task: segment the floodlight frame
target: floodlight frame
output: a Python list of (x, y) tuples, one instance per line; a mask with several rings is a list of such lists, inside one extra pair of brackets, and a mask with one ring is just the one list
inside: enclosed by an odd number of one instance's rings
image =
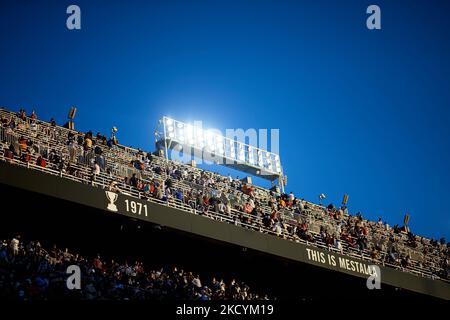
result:
[[(207, 129), (183, 122), (167, 116), (163, 116), (159, 122), (159, 127), (160, 131), (158, 135), (159, 139), (156, 139), (157, 146), (161, 146), (164, 141), (165, 157), (169, 161), (168, 150), (173, 149), (178, 146), (182, 146), (182, 152), (190, 152), (194, 151), (194, 155), (200, 153), (203, 158), (203, 153), (207, 152), (217, 158), (223, 160), (219, 164), (271, 181), (278, 180), (284, 193), (283, 174), (280, 155), (261, 148), (239, 141), (236, 139), (231, 139), (221, 134), (216, 134)], [(183, 132), (183, 140), (179, 139), (178, 134), (180, 127)], [(173, 130), (168, 133), (168, 120)], [(186, 128), (190, 128), (189, 136), (186, 133)]]

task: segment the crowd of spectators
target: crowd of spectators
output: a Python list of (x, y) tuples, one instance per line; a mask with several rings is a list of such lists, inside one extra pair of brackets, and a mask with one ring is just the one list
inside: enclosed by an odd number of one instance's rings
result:
[[(6, 239), (0, 242), (0, 299), (31, 300), (73, 299), (90, 300), (269, 300), (268, 296), (253, 293), (247, 284), (233, 279), (227, 283), (221, 278), (213, 277), (209, 279), (200, 278), (198, 274), (175, 267), (171, 268), (161, 268), (149, 267), (139, 260), (132, 263), (104, 259), (100, 254), (94, 257), (88, 257), (72, 252), (67, 249), (62, 250), (55, 245), (47, 251), (38, 241), (25, 241), (18, 235), (10, 239)], [(81, 289), (68, 289), (66, 281), (69, 276), (66, 269), (71, 265), (76, 265), (80, 267), (81, 275)]]
[[(219, 217), (229, 218), (233, 223), (259, 231), (272, 233), (279, 237), (296, 241), (306, 241), (348, 254), (357, 253), (364, 257), (364, 253), (376, 263), (386, 263), (399, 268), (416, 267), (443, 278), (450, 278), (450, 264), (449, 260), (450, 244), (443, 239), (439, 241), (426, 239), (413, 234), (408, 228), (396, 226), (391, 227), (380, 218), (377, 222), (365, 220), (360, 213), (351, 216), (346, 206), (336, 207), (331, 204), (325, 207), (315, 205), (295, 196), (293, 192), (287, 194), (281, 193), (275, 187), (269, 190), (254, 186), (240, 179), (221, 175), (164, 159), (140, 150), (132, 150), (119, 146), (114, 133), (109, 139), (99, 133), (95, 137), (91, 131), (87, 133), (57, 130), (53, 120), (50, 125), (42, 125), (38, 128), (34, 111), (27, 119), (22, 109), (17, 116), (7, 119), (2, 115), (1, 122), (6, 134), (14, 132), (18, 128), (31, 132), (35, 138), (20, 136), (9, 144), (4, 153), (6, 159), (18, 158), (26, 162), (36, 158), (36, 165), (43, 167), (49, 164), (56, 169), (74, 176), (89, 179), (94, 185), (100, 175), (107, 175), (111, 181), (109, 187), (111, 191), (122, 192), (130, 188), (139, 192), (140, 198), (152, 198), (167, 202), (184, 204), (199, 214), (215, 219)], [(35, 141), (42, 141), (44, 137), (53, 148), (46, 147)], [(88, 172), (81, 167), (89, 167)]]

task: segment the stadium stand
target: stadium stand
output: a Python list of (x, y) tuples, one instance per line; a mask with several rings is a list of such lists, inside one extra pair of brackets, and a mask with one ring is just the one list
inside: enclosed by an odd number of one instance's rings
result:
[[(148, 268), (141, 260), (130, 264), (126, 262), (118, 264), (117, 259), (107, 261), (99, 255), (93, 258), (86, 258), (78, 253), (69, 252), (67, 248), (62, 250), (55, 246), (47, 250), (37, 241), (23, 241), (19, 235), (11, 239), (4, 239), (0, 244), (0, 299), (10, 299), (27, 301), (75, 299), (88, 300), (194, 300), (202, 301), (217, 300), (269, 300), (268, 295), (259, 295), (252, 292), (247, 284), (233, 279), (226, 284), (224, 280), (213, 277), (209, 282), (202, 281), (199, 275), (175, 267), (171, 268)], [(66, 285), (66, 270), (69, 265), (76, 265), (80, 267), (82, 276), (83, 290), (69, 290)]]
[(291, 241), (304, 243), (324, 249), (414, 274), (423, 277), (448, 281), (450, 276), (449, 244), (416, 235), (407, 229), (367, 220), (359, 214), (351, 215), (345, 206), (337, 208), (332, 205), (326, 207), (297, 198), (293, 195), (277, 193), (275, 189), (269, 190), (184, 164), (165, 159), (154, 154), (120, 145), (116, 139), (108, 139), (100, 134), (76, 132), (57, 125), (53, 120), (49, 122), (38, 120), (35, 113), (28, 117), (23, 109), (18, 113), (0, 109), (0, 120), (2, 124), (0, 131), (0, 159), (14, 165), (23, 166), (67, 179), (167, 205), (189, 213), (237, 225), (254, 231), (268, 234)]

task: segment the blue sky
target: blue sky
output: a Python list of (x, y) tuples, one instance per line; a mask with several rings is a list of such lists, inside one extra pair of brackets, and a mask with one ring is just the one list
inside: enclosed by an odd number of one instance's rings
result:
[[(39, 117), (64, 122), (70, 105), (78, 106), (76, 129), (108, 132), (112, 125), (118, 126), (120, 143), (153, 150), (153, 131), (159, 118), (165, 114), (184, 121), (203, 120), (204, 126), (218, 128), (280, 128), (280, 157), (288, 180), (287, 191), (294, 191), (296, 195), (315, 201), (319, 193), (326, 193), (329, 202), (339, 204), (344, 193), (348, 193), (351, 212), (361, 211), (368, 218), (377, 219), (380, 215), (391, 224), (402, 224), (404, 214), (409, 212), (411, 229), (419, 234), (450, 239), (449, 193), (450, 161), (449, 121), (450, 115), (450, 36), (449, 2), (435, 0), (399, 1), (271, 1), (267, 0), (99, 1), (44, 1), (2, 0), (0, 6), (0, 105), (10, 108), (36, 109)], [(367, 30), (365, 9), (371, 4), (379, 4), (382, 14), (382, 30)], [(75, 3), (81, 7), (81, 30), (69, 31), (66, 27), (66, 7)]]

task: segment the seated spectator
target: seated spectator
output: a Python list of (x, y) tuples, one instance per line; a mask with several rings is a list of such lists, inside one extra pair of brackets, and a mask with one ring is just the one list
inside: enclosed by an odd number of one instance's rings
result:
[(12, 162), (10, 161), (14, 159), (14, 154), (12, 150), (11, 152), (11, 148), (7, 148), (9, 149), (4, 149), (4, 155), (7, 161)]
[(26, 163), (30, 162), (31, 158), (31, 155), (29, 150), (27, 150), (27, 152), (22, 154), (21, 160)]
[(181, 200), (179, 201), (183, 201), (183, 193), (181, 189), (178, 189), (176, 193), (176, 199)]
[(121, 193), (121, 191), (119, 187), (118, 186), (118, 185), (117, 181), (111, 181), (110, 185), (109, 186), (109, 191), (111, 191), (117, 193)]
[(44, 168), (46, 167), (46, 162), (44, 158), (40, 155), (39, 156), (36, 161), (36, 165)]

